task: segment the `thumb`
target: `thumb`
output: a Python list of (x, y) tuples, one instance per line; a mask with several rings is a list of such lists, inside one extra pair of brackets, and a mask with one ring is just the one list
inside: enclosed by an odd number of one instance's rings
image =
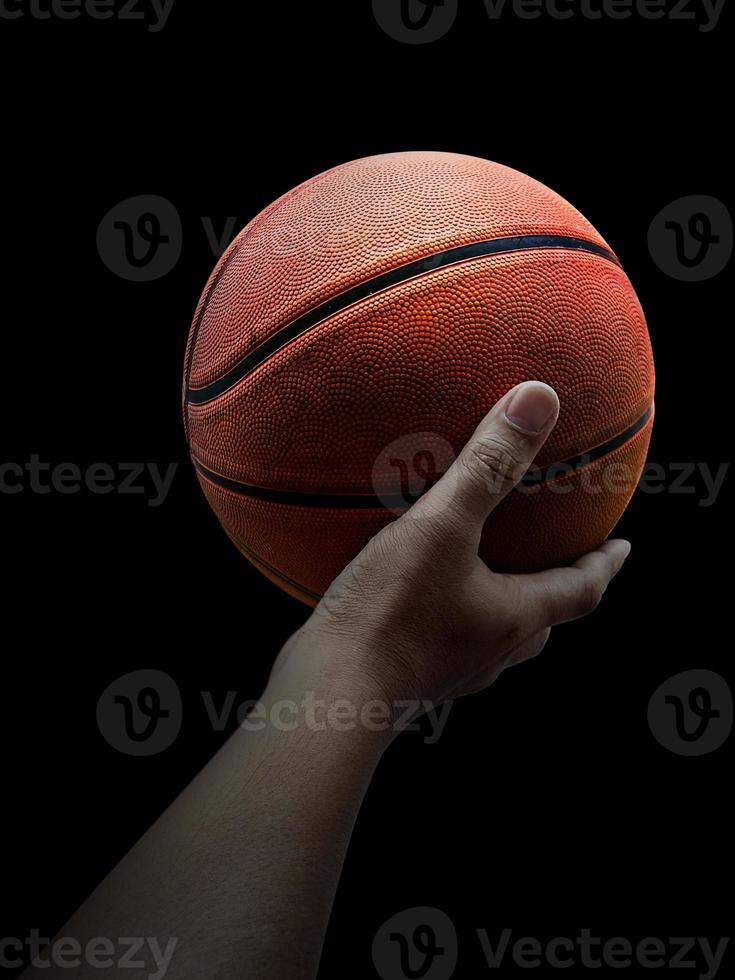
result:
[(523, 477), (556, 423), (559, 411), (559, 400), (554, 390), (543, 382), (529, 381), (516, 386), (499, 401), (482, 421), (450, 469), (415, 505), (428, 517), (446, 518), (450, 514), (475, 538), (479, 537), (486, 519), (498, 504)]

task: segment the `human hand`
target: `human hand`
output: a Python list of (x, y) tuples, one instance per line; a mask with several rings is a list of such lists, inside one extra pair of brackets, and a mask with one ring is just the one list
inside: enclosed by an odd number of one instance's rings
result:
[(489, 569), (477, 555), (481, 532), (492, 511), (523, 477), (556, 423), (560, 406), (555, 391), (541, 382), (525, 382), (507, 393), (483, 420), (449, 471), (403, 516), (383, 529), (336, 579), (304, 628), (285, 646), (276, 668), (309, 672), (304, 659), (348, 688), (391, 703), (408, 699), (438, 703), (487, 688), (504, 668), (538, 655), (547, 642), (551, 627), (590, 614), (596, 607), (610, 581), (620, 569), (631, 548), (627, 541), (609, 541), (568, 567), (524, 575), (499, 574)]

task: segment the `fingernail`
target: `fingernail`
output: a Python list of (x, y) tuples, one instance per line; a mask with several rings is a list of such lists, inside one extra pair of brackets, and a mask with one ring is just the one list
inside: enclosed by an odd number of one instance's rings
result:
[(528, 432), (538, 433), (545, 429), (557, 412), (559, 403), (557, 395), (551, 387), (540, 382), (523, 384), (512, 398), (505, 411), (506, 417), (512, 424)]

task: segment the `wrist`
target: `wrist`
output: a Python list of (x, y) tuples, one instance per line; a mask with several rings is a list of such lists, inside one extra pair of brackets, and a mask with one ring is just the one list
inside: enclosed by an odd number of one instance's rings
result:
[(303, 629), (290, 640), (277, 659), (263, 696), (266, 711), (277, 717), (288, 718), (291, 729), (320, 734), (340, 735), (386, 747), (398, 733), (396, 722), (398, 708), (389, 686), (368, 665), (368, 652), (357, 645), (320, 634), (318, 630)]

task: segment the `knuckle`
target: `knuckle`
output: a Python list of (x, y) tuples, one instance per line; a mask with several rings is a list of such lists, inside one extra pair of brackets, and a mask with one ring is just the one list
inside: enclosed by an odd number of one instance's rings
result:
[(535, 636), (529, 646), (527, 659), (531, 659), (539, 656), (544, 649), (548, 641), (549, 631), (547, 630)]
[(507, 649), (512, 649), (518, 646), (523, 641), (524, 635), (524, 631), (519, 623), (512, 623), (506, 630), (503, 638), (504, 642), (503, 646)]
[(516, 484), (523, 474), (527, 466), (518, 447), (508, 440), (496, 435), (486, 437), (468, 447), (465, 459), (466, 466), (474, 478), (481, 480), (484, 485), (497, 489), (504, 489)]
[(602, 597), (602, 590), (598, 584), (593, 580), (585, 579), (580, 589), (577, 599), (577, 610), (579, 616), (586, 616), (593, 612), (599, 605)]
[(405, 536), (405, 525), (404, 520), (404, 516), (385, 525), (375, 536), (372, 540), (371, 544), (374, 549), (381, 558), (397, 553), (399, 553)]
[(546, 628), (538, 634), (537, 639), (536, 648), (537, 646), (537, 654), (539, 654), (543, 651), (547, 644), (550, 637), (551, 632), (551, 628)]
[(449, 515), (444, 514), (434, 520), (421, 516), (416, 516), (410, 509), (396, 521), (384, 528), (375, 540), (384, 555), (390, 555), (395, 562), (402, 567), (407, 563), (412, 564), (418, 562), (425, 555), (434, 555), (442, 543), (444, 526)]
[(338, 612), (344, 615), (344, 610), (350, 608), (356, 601), (359, 605), (368, 601), (374, 589), (374, 581), (375, 575), (371, 568), (371, 563), (365, 559), (362, 553), (349, 563), (331, 585), (324, 596), (320, 604), (331, 616)]

